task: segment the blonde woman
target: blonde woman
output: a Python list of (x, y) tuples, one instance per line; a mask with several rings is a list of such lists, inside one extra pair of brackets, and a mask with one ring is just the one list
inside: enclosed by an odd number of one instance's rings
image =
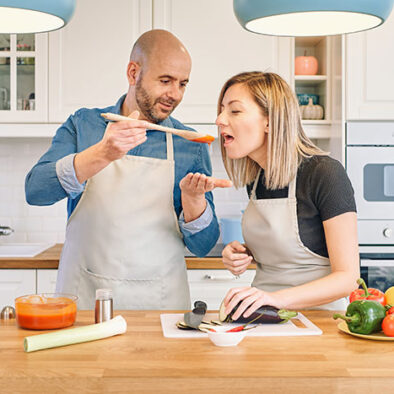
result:
[(246, 318), (262, 305), (267, 305), (298, 310), (306, 308), (333, 309), (342, 310), (346, 308), (346, 296), (355, 288), (359, 272), (356, 209), (352, 187), (342, 165), (312, 143), (305, 134), (302, 128), (297, 100), (287, 83), (277, 73), (248, 72), (235, 75), (225, 83), (219, 98), (217, 124), (219, 128), (223, 161), (228, 174), (236, 187), (242, 187), (246, 185), (250, 200), (242, 218), (242, 226), (245, 246), (234, 240), (223, 249), (223, 264), (235, 275), (242, 274), (253, 260), (258, 264), (252, 287), (234, 288), (229, 291), (224, 300), (227, 314), (237, 305), (242, 302), (234, 316), (236, 320), (242, 313)]

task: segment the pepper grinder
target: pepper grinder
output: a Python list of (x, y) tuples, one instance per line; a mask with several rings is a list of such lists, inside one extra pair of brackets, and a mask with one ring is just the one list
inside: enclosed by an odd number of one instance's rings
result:
[(95, 323), (99, 323), (107, 321), (113, 318), (113, 298), (111, 289), (96, 289), (95, 315)]

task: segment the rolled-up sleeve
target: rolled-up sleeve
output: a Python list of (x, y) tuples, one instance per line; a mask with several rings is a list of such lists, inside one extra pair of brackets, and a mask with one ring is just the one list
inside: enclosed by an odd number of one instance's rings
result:
[(60, 182), (63, 188), (69, 196), (71, 198), (75, 198), (83, 192), (85, 183), (81, 184), (78, 180), (76, 176), (74, 165), (74, 160), (76, 153), (74, 153), (64, 157), (56, 162), (56, 172)]
[(183, 210), (181, 213), (179, 219), (179, 224), (182, 229), (186, 232), (192, 235), (204, 229), (209, 226), (213, 218), (213, 213), (210, 204), (207, 204), (206, 208), (203, 213), (200, 217), (192, 221), (186, 223), (184, 219)]

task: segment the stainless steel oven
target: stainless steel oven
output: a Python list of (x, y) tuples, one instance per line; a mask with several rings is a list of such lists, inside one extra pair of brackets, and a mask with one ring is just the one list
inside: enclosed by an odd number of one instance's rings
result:
[(360, 248), (360, 260), (362, 276), (370, 287), (377, 287), (383, 290), (394, 285), (394, 122), (348, 122), (346, 129), (346, 167), (348, 175), (354, 188), (358, 214), (358, 233)]

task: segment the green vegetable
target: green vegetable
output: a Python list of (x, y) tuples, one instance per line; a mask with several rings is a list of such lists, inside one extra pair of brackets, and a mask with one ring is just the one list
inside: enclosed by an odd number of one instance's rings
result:
[(345, 320), (348, 326), (350, 332), (367, 335), (372, 333), (381, 331), (381, 325), (386, 313), (386, 308), (376, 301), (368, 300), (356, 300), (349, 304), (346, 312), (346, 316), (339, 314), (334, 314), (333, 317), (335, 319), (339, 318)]
[(106, 322), (80, 327), (62, 330), (50, 333), (25, 337), (24, 342), (24, 348), (25, 352), (31, 352), (44, 349), (62, 346), (84, 342), (96, 340), (124, 333), (126, 332), (127, 324), (124, 318), (120, 315)]

